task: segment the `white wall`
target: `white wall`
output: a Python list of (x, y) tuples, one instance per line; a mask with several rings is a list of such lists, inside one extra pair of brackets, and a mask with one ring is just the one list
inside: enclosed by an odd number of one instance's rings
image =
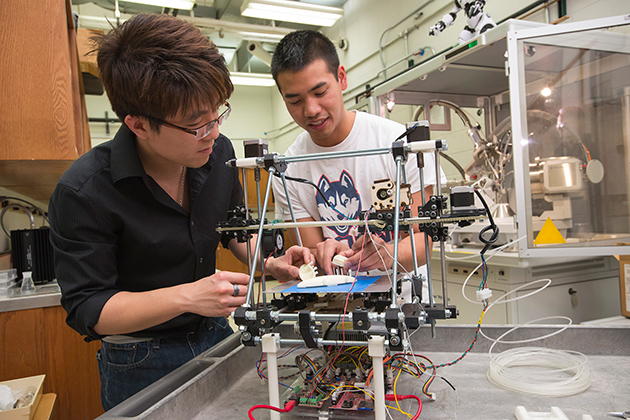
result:
[(221, 128), (220, 131), (232, 140), (237, 157), (243, 157), (244, 149), (242, 144), (243, 140), (262, 138), (263, 139), (269, 139), (267, 132), (273, 130), (273, 111), (271, 105), (273, 89), (266, 87), (235, 86), (235, 90), (229, 101), (232, 107), (232, 111), (230, 117)]
[[(383, 35), (383, 44), (396, 41), (384, 50), (384, 59), (387, 65), (405, 57), (405, 40), (398, 36), (406, 29), (410, 29), (408, 40), (408, 51), (412, 52), (426, 46), (431, 46), (438, 52), (457, 43), (457, 38), (465, 24), (465, 17), (461, 11), (452, 27), (446, 28), (440, 36), (432, 37), (428, 35), (429, 28), (451, 10), (453, 4), (452, 0), (419, 1), (415, 0), (396, 0), (394, 8), (391, 1), (373, 0), (348, 0), (344, 6), (344, 18), (338, 24), (324, 32), (332, 39), (346, 38), (350, 41), (348, 50), (340, 53), (340, 58), (349, 75), (349, 84), (348, 95), (352, 98), (364, 89), (366, 83), (373, 85), (384, 80), (382, 76), (374, 79), (382, 68), (379, 52), (379, 40)], [(626, 0), (572, 0), (567, 2), (567, 14), (572, 17), (566, 22), (586, 20), (622, 14), (630, 12), (630, 3)], [(534, 2), (533, 0), (513, 0), (507, 1), (489, 0), (484, 10), (497, 22)], [(426, 7), (421, 10), (422, 16), (418, 19), (409, 18), (402, 23), (387, 31), (391, 27), (426, 3)], [(547, 17), (543, 11), (526, 18), (531, 21), (545, 22)], [(558, 18), (557, 4), (550, 6), (550, 22)], [(390, 77), (405, 68), (405, 63), (386, 71)]]
[[(226, 135), (233, 141), (235, 150), (239, 157), (243, 156), (242, 140), (270, 137), (266, 133), (274, 130), (274, 114), (281, 114), (281, 109), (275, 110), (270, 106), (273, 94), (278, 96), (276, 88), (244, 86), (235, 86), (235, 90), (229, 101), (232, 107), (232, 111), (229, 118), (221, 128), (221, 132)], [(86, 95), (87, 110), (89, 118), (104, 118), (107, 111), (109, 118), (118, 118), (111, 109), (107, 95), (102, 95)], [(106, 124), (99, 122), (92, 122), (89, 127), (93, 146), (113, 138), (121, 123), (110, 123), (110, 133), (106, 134)]]

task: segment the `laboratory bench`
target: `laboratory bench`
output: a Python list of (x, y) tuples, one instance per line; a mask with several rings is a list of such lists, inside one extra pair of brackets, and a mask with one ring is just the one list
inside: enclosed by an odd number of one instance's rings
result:
[(61, 295), (59, 288), (56, 282), (52, 282), (44, 285), (36, 285), (36, 292), (29, 295), (21, 295), (19, 287), (13, 286), (9, 291), (8, 296), (0, 296), (0, 312), (6, 312), (40, 308), (59, 306)]
[[(480, 336), (471, 352), (455, 365), (438, 369), (438, 374), (452, 384), (454, 391), (444, 380), (436, 379), (430, 389), (438, 398), (431, 402), (420, 390), (424, 382), (407, 376), (398, 383), (397, 394), (414, 394), (421, 397), (423, 409), (419, 419), (463, 419), (472, 420), (513, 419), (516, 406), (523, 406), (530, 412), (550, 412), (552, 406), (561, 408), (568, 418), (578, 420), (586, 413), (594, 419), (606, 419), (608, 412), (630, 410), (630, 328), (599, 326), (595, 328), (573, 324), (557, 335), (526, 345), (578, 351), (586, 355), (592, 384), (584, 393), (566, 397), (535, 397), (509, 391), (494, 386), (486, 379), (490, 358), (488, 351), (492, 342)], [(242, 347), (238, 333), (102, 415), (98, 420), (149, 419), (240, 420), (248, 418), (248, 410), (256, 404), (269, 404), (267, 384), (262, 383), (256, 372), (255, 363), (261, 358), (261, 347)], [(428, 357), (435, 363), (453, 362), (468, 348), (475, 334), (475, 326), (438, 325), (434, 339), (429, 326), (422, 327), (413, 334), (411, 340), (414, 352)], [(558, 326), (529, 325), (521, 327), (504, 339), (511, 340), (543, 336), (558, 330)], [(488, 326), (483, 329), (488, 336), (496, 338), (508, 330), (510, 326)], [(415, 414), (417, 403), (413, 400), (401, 402), (401, 408), (409, 413)], [(261, 409), (254, 412), (254, 417), (259, 420), (270, 418), (269, 410)], [(493, 355), (513, 346), (500, 344), (494, 348)], [(392, 419), (408, 418), (401, 413), (391, 410)], [(284, 419), (303, 418), (287, 413), (280, 416)], [(291, 336), (291, 328), (284, 328), (283, 337)], [(278, 364), (286, 363), (280, 358)], [(366, 413), (364, 418), (373, 418)]]

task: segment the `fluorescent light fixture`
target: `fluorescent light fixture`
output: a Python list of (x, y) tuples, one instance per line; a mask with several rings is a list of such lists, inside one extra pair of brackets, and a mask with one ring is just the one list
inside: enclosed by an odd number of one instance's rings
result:
[(265, 33), (260, 32), (242, 31), (237, 32), (244, 38), (251, 41), (268, 42), (272, 42), (276, 43), (280, 41), (285, 35)]
[(185, 10), (190, 10), (194, 7), (195, 1), (193, 0), (118, 0), (121, 1), (149, 5), (162, 7), (169, 8)]
[(298, 23), (317, 26), (324, 26), (328, 27), (333, 26), (338, 19), (343, 16), (343, 9), (341, 8), (319, 5), (287, 0), (244, 0), (241, 9), (241, 15), (250, 17)]
[(270, 74), (258, 73), (236, 72), (231, 72), (230, 75), (231, 80), (234, 85), (255, 86), (270, 87), (275, 85), (275, 82)]

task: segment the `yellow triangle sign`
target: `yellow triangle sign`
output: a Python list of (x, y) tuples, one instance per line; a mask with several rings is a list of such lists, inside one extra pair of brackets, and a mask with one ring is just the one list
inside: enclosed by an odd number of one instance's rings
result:
[(549, 244), (563, 244), (567, 242), (550, 218), (547, 218), (542, 228), (534, 241), (534, 245)]

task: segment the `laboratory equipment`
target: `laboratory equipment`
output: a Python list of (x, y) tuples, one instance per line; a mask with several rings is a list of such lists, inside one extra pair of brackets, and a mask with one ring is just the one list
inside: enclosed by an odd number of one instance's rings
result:
[[(566, 24), (556, 26), (510, 19), (466, 44), (451, 49), (371, 88), (357, 97), (357, 107), (367, 107), (373, 113), (386, 115), (384, 104), (388, 97), (395, 96), (397, 106), (413, 107), (431, 121), (432, 131), (454, 129), (457, 125), (449, 120), (450, 111), (454, 111), (465, 127), (463, 131), (449, 134), (450, 156), (459, 167), (452, 181), (476, 186), (486, 199), (501, 231), (496, 245), (512, 243), (521, 258), (542, 257), (589, 257), (603, 255), (628, 255), (630, 248), (624, 242), (630, 235), (630, 210), (627, 205), (630, 180), (628, 165), (630, 129), (630, 48), (628, 15)], [(476, 239), (481, 226), (474, 225), (451, 232), (454, 246), (480, 246)], [(555, 242), (535, 241), (548, 219), (562, 239)]]
[(32, 272), (28, 271), (22, 272), (23, 276), (20, 291), (21, 295), (27, 295), (35, 293), (36, 288), (33, 282), (32, 276)]
[[(328, 362), (322, 365), (308, 358), (300, 359), (306, 374), (301, 383), (291, 387), (294, 391), (282, 399), (291, 401), (301, 414), (318, 417), (324, 411), (335, 417), (364, 418), (366, 411), (373, 412), (378, 420), (384, 418), (385, 399), (390, 397), (396, 381), (384, 377), (382, 372), (394, 369), (396, 365), (382, 359), (393, 351), (409, 352), (409, 333), (427, 321), (457, 317), (457, 307), (435, 302), (431, 295), (427, 307), (420, 305), (422, 282), (414, 252), (414, 272), (401, 274), (398, 265), (398, 243), (401, 233), (409, 233), (413, 244), (414, 224), (422, 234), (443, 246), (450, 224), (468, 224), (487, 215), (488, 207), (475, 207), (473, 187), (461, 187), (448, 196), (443, 195), (438, 184), (435, 196), (427, 197), (425, 203), (416, 203), (418, 217), (412, 217), (410, 188), (401, 178), (408, 156), (420, 153), (435, 153), (437, 178), (440, 172), (438, 151), (447, 148), (445, 141), (415, 139), (412, 135), (417, 128), (426, 125), (413, 122), (407, 125), (407, 131), (388, 148), (289, 156), (273, 154), (229, 161), (228, 165), (239, 168), (264, 168), (272, 175), (279, 171), (281, 176), (288, 165), (310, 160), (368, 156), (376, 154), (391, 154), (396, 164), (396, 180), (374, 180), (372, 187), (373, 210), (362, 210), (356, 220), (300, 222), (284, 222), (270, 223), (263, 219), (254, 221), (241, 210), (234, 212), (217, 229), (245, 243), (255, 230), (259, 235), (251, 259), (247, 303), (235, 311), (233, 316), (241, 332), (241, 341), (248, 346), (261, 345), (268, 362), (270, 403), (274, 410), (272, 419), (289, 406), (280, 404), (276, 369), (279, 346), (301, 344), (313, 349), (326, 349)], [(267, 303), (253, 300), (254, 275), (263, 245), (264, 232), (269, 230), (332, 225), (357, 225), (360, 233), (393, 232), (393, 257), (392, 273), (382, 273), (378, 277), (341, 275), (318, 276), (312, 266), (305, 265), (300, 268), (301, 283), (289, 282), (269, 291), (282, 296)], [(301, 336), (299, 340), (283, 338), (274, 328), (286, 322), (292, 323)], [(402, 283), (412, 283), (412, 301), (401, 300)], [(258, 213), (265, 214), (271, 187), (271, 175)], [(358, 396), (352, 389), (373, 390), (373, 400)], [(355, 358), (354, 368), (345, 361), (346, 357)], [(412, 138), (410, 142), (398, 141), (405, 135)], [(334, 265), (342, 266), (344, 262), (338, 258)], [(448, 200), (454, 201), (449, 213)], [(346, 332), (345, 323), (353, 323)], [(373, 387), (368, 388), (364, 382), (371, 382)]]

